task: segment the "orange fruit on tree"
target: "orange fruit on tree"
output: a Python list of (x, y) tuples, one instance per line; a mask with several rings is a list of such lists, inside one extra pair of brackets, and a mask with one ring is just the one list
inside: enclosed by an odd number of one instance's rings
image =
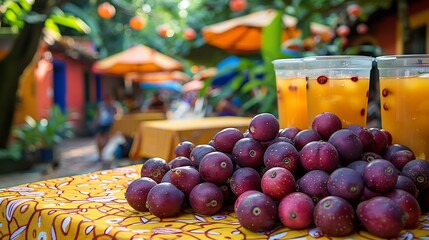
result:
[(245, 0), (230, 0), (229, 5), (230, 9), (235, 12), (239, 12), (245, 10), (247, 6), (247, 1)]
[(144, 17), (140, 16), (135, 16), (131, 18), (129, 22), (130, 27), (135, 30), (139, 30), (143, 29), (146, 25), (146, 19)]
[(360, 6), (356, 4), (352, 4), (347, 7), (347, 13), (351, 16), (357, 17), (361, 15), (362, 11), (362, 10), (361, 6)]
[(357, 25), (356, 29), (357, 33), (362, 34), (364, 34), (368, 32), (368, 27), (365, 23), (361, 23)]
[(108, 2), (104, 2), (98, 6), (97, 11), (100, 17), (104, 18), (105, 19), (109, 19), (113, 17), (115, 15), (116, 11), (115, 7)]
[(350, 32), (350, 28), (346, 25), (343, 25), (339, 26), (336, 30), (336, 32), (339, 36), (344, 37), (348, 36)]
[(194, 40), (196, 38), (196, 34), (195, 30), (191, 28), (186, 28), (183, 34), (183, 35), (186, 40)]
[(158, 34), (162, 37), (167, 37), (168, 33), (168, 31), (171, 29), (166, 25), (162, 25), (158, 27)]

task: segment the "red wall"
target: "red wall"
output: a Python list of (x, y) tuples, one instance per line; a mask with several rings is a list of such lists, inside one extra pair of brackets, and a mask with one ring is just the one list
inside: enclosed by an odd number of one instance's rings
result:
[(66, 67), (67, 89), (67, 108), (71, 115), (71, 119), (75, 124), (79, 125), (78, 122), (82, 121), (85, 115), (84, 113), (85, 109), (84, 84), (84, 77), (83, 66), (77, 62), (73, 60), (66, 60)]
[(384, 17), (378, 22), (378, 24), (371, 27), (371, 31), (370, 34), (376, 38), (383, 51), (383, 54), (396, 54), (396, 34), (397, 27), (396, 20), (396, 16), (392, 15)]

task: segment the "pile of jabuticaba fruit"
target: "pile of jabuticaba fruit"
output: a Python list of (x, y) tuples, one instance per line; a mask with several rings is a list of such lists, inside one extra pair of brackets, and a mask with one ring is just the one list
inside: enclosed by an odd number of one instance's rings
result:
[(300, 130), (294, 127), (280, 129), (278, 119), (273, 115), (266, 112), (253, 117), (246, 132), (241, 132), (235, 128), (226, 128), (216, 133), (212, 140), (206, 144), (196, 145), (188, 141), (181, 142), (175, 149), (175, 158), (168, 162), (160, 158), (150, 158), (142, 166), (141, 177), (130, 183), (125, 194), (126, 200), (131, 207), (139, 211), (148, 211), (157, 217), (170, 217), (179, 215), (185, 207), (190, 207), (198, 214), (213, 215), (226, 206), (233, 207), (239, 222), (246, 229), (257, 232), (267, 231), (281, 224), (291, 229), (300, 229), (316, 227), (325, 234), (334, 237), (344, 237), (363, 227), (377, 237), (388, 238), (398, 237), (402, 229), (415, 227), (421, 214), (429, 208), (429, 162), (416, 159), (411, 149), (401, 144), (392, 144), (392, 135), (384, 129), (374, 128), (367, 129), (360, 126), (350, 126), (343, 129), (340, 119), (334, 114), (326, 112), (320, 114), (313, 119), (311, 129)]

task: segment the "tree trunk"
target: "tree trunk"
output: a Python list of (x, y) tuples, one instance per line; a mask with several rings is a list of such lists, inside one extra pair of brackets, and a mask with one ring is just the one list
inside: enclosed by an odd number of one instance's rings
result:
[[(20, 32), (13, 45), (9, 53), (0, 63), (0, 70), (2, 77), (0, 84), (0, 108), (2, 112), (0, 115), (0, 148), (6, 148), (11, 130), (15, 111), (16, 99), (16, 94), (18, 89), (20, 77), (25, 69), (31, 62), (38, 48), (44, 26), (45, 20), (34, 23), (26, 22), (25, 26)], [(37, 0), (33, 3), (32, 11), (40, 14), (44, 14), (48, 15), (52, 8), (56, 4), (52, 4), (53, 1)]]
[(398, 12), (398, 17), (401, 24), (402, 36), (403, 55), (404, 54), (406, 54), (411, 53), (410, 44), (410, 31), (408, 15), (408, 5), (407, 0), (398, 0), (397, 4)]

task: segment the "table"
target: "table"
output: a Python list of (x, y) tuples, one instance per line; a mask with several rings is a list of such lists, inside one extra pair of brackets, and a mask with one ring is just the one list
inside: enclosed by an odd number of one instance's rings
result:
[[(152, 215), (148, 212), (137, 212), (130, 207), (123, 196), (129, 183), (140, 176), (141, 165), (134, 165), (122, 168), (118, 168), (81, 175), (41, 181), (8, 188), (0, 189), (0, 239), (145, 239), (256, 239), (305, 238), (310, 239), (317, 233), (316, 229), (307, 229), (296, 231), (280, 226), (268, 232), (256, 233), (244, 229), (239, 223), (233, 211), (223, 210), (213, 216), (197, 214), (190, 209), (184, 210), (179, 216), (170, 218), (159, 218)], [(403, 230), (403, 236), (413, 236), (417, 238), (429, 235), (429, 214), (421, 217), (418, 226), (414, 229)], [(367, 232), (360, 230), (349, 236), (350, 239), (378, 239)], [(325, 237), (317, 239), (330, 239)]]
[(145, 121), (166, 119), (166, 116), (164, 112), (140, 112), (138, 113), (130, 113), (116, 117), (114, 123), (113, 123), (111, 132), (113, 133), (117, 133), (118, 132), (122, 134), (127, 137), (133, 137), (139, 127), (141, 122)]
[(207, 144), (213, 137), (216, 133), (225, 128), (230, 127), (240, 129), (243, 133), (247, 128), (252, 118), (244, 117), (236, 117), (226, 116), (224, 117), (213, 117), (186, 119), (172, 120), (147, 121), (140, 124), (140, 128), (135, 135), (130, 154), (130, 159), (139, 159), (143, 157), (159, 157), (169, 161), (174, 158), (174, 149), (181, 141), (192, 141), (195, 145), (202, 144)]

